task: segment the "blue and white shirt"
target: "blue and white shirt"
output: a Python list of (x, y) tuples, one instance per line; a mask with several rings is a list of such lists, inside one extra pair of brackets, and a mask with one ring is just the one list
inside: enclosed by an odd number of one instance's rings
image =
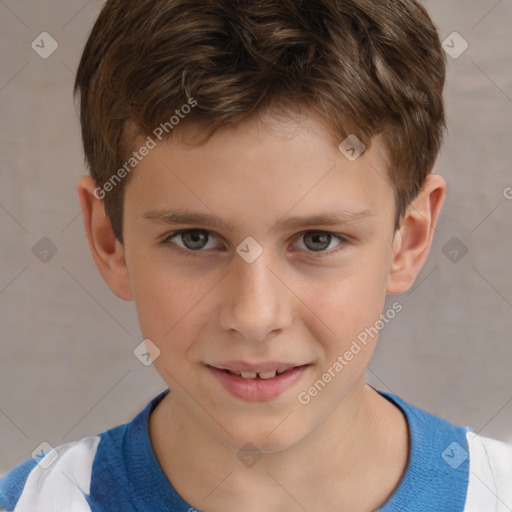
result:
[[(0, 511), (35, 512), (188, 512), (197, 511), (183, 500), (165, 476), (153, 451), (149, 434), (148, 421), (151, 413), (168, 391), (153, 399), (130, 423), (119, 426), (104, 433), (61, 446), (36, 459), (31, 459), (10, 471), (0, 482)], [(380, 392), (403, 411), (407, 417), (411, 438), (411, 449), (408, 467), (396, 491), (379, 512), (512, 512), (512, 446), (501, 442), (476, 435), (466, 427), (458, 427), (408, 404), (396, 396)]]

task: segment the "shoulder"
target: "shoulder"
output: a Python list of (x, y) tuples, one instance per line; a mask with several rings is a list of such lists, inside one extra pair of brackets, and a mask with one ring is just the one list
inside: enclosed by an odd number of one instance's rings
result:
[(38, 512), (42, 512), (58, 510), (73, 510), (73, 512), (91, 512), (87, 499), (90, 487), (92, 468), (101, 436), (86, 437), (79, 441), (60, 446), (25, 462), (12, 470), (0, 481), (0, 510), (23, 512), (33, 511), (36, 504)]
[(468, 432), (467, 437), (469, 452), (470, 470), (469, 481), (465, 512), (479, 512), (483, 510), (497, 512), (509, 512), (512, 508), (512, 445), (496, 440), (480, 436), (472, 432)]
[[(443, 510), (466, 512), (510, 512), (512, 508), (512, 444), (480, 436), (467, 427), (454, 425), (441, 418), (409, 404), (397, 396), (381, 392), (386, 397), (400, 407), (406, 416), (409, 424), (411, 446), (409, 467), (396, 496), (393, 505), (401, 505), (407, 497), (412, 496), (418, 510), (438, 511)], [(401, 510), (399, 506), (393, 506), (389, 510)]]
[(10, 471), (5, 477), (0, 479), (0, 512), (82, 512), (89, 512), (121, 510), (125, 512), (145, 509), (134, 507), (132, 500), (136, 498), (134, 489), (138, 484), (143, 490), (152, 489), (150, 479), (161, 470), (152, 451), (148, 428), (148, 420), (152, 411), (168, 392), (167, 390), (153, 400), (131, 421), (108, 430), (97, 436), (91, 436), (75, 442), (59, 446), (29, 460)]
[(425, 512), (437, 512), (441, 511), (462, 512), (464, 505), (469, 476), (468, 448), (466, 438), (468, 428), (453, 425), (443, 419), (438, 417), (408, 403), (399, 397), (388, 393), (379, 392), (386, 398), (394, 403), (406, 416), (409, 429), (409, 459), (407, 468), (398, 487), (393, 495), (380, 512), (392, 512), (410, 510)]

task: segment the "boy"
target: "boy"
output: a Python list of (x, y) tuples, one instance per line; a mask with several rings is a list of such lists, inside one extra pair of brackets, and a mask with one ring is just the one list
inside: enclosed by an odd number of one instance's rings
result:
[(431, 173), (442, 139), (444, 123), (443, 90), (446, 66), (438, 35), (425, 9), (413, 0), (295, 0), (137, 1), (107, 0), (85, 47), (75, 83), (80, 96), (84, 150), (92, 175), (79, 181), (79, 192), (91, 253), (106, 283), (119, 298), (135, 301), (149, 356), (170, 390), (155, 398), (130, 424), (57, 448), (14, 469), (0, 483), (0, 509), (11, 511), (206, 511), (390, 511), (481, 512), (512, 510), (512, 449), (503, 443), (479, 437), (466, 428), (455, 426), (365, 384), (365, 374), (381, 328), (402, 310), (398, 300), (384, 312), (386, 296), (409, 290), (427, 257), (446, 190), (444, 179)]

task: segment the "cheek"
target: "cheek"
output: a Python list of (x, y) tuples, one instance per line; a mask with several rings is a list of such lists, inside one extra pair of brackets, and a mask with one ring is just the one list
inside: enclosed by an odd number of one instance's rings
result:
[(374, 261), (365, 261), (361, 258), (358, 264), (346, 269), (335, 270), (323, 279), (309, 282), (309, 289), (313, 288), (316, 301), (322, 309), (335, 319), (337, 318), (344, 324), (349, 319), (357, 320), (367, 317), (382, 306), (385, 297), (386, 273), (385, 262), (376, 265)]
[(358, 263), (344, 268), (330, 269), (328, 273), (317, 274), (312, 278), (305, 281), (301, 293), (307, 299), (304, 301), (314, 314), (307, 316), (311, 319), (308, 327), (317, 340), (321, 340), (332, 359), (333, 352), (339, 352), (350, 346), (351, 342), (367, 329), (375, 325), (383, 311), (386, 296), (385, 289), (387, 278), (386, 270), (387, 266), (386, 259), (367, 258), (363, 256), (358, 259)]
[(193, 324), (200, 306), (197, 298), (186, 279), (177, 275), (169, 276), (153, 270), (148, 270), (136, 282), (136, 305), (141, 332), (144, 339), (148, 339), (158, 347), (159, 351), (158, 356), (153, 362), (155, 368), (162, 378), (170, 387), (177, 385), (172, 378), (177, 378), (179, 383), (183, 380), (179, 375), (188, 351), (197, 329)]
[(135, 300), (141, 330), (143, 335), (159, 345), (172, 338), (173, 333), (183, 324), (187, 323), (193, 317), (194, 309), (198, 307), (201, 297), (207, 289), (207, 284), (197, 279), (190, 279), (185, 272), (162, 263), (158, 259), (152, 258), (149, 263), (142, 257), (136, 268), (131, 269), (131, 274)]

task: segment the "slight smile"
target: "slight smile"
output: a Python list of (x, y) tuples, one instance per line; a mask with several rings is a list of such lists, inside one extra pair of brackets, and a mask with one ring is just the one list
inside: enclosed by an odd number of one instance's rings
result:
[(232, 361), (209, 364), (205, 364), (206, 367), (221, 385), (229, 392), (236, 397), (251, 402), (265, 401), (275, 398), (295, 384), (311, 364), (303, 364), (276, 362), (270, 362), (255, 364), (238, 361)]

